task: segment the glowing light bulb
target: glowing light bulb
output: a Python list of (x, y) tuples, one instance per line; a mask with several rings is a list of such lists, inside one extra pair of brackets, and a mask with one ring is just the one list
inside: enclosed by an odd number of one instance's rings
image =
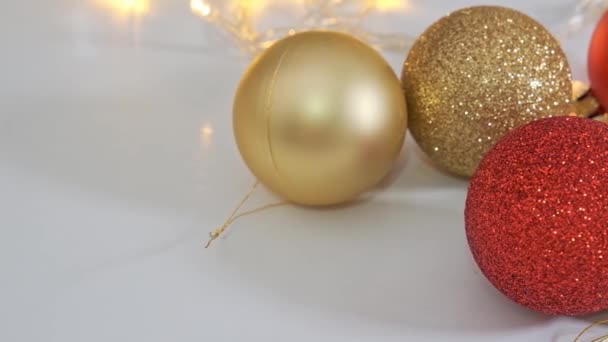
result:
[(201, 134), (205, 136), (209, 136), (213, 135), (214, 131), (214, 129), (210, 126), (212, 125), (207, 124), (203, 126), (202, 126), (200, 130)]
[(98, 2), (103, 6), (113, 11), (118, 14), (123, 15), (131, 14), (140, 15), (147, 14), (150, 10), (150, 0), (99, 0)]
[(265, 0), (234, 0), (234, 5), (243, 9), (247, 11), (255, 13), (261, 11), (267, 5), (267, 1)]
[(191, 0), (190, 2), (190, 6), (193, 13), (197, 14), (204, 17), (209, 16), (211, 13), (211, 8), (210, 4), (205, 1), (201, 0)]
[(406, 7), (407, 1), (405, 0), (372, 0), (370, 5), (374, 6), (377, 9), (381, 11), (387, 11), (394, 10)]
[(201, 145), (204, 147), (209, 147), (211, 144), (213, 140), (213, 136), (215, 132), (211, 124), (207, 123), (200, 127), (200, 137)]

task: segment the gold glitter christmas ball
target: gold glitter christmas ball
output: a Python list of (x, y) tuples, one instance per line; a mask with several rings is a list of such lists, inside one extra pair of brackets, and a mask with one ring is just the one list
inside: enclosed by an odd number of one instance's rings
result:
[(463, 9), (453, 13), (436, 22), (421, 35), (412, 48), (405, 63), (402, 75), (402, 82), (408, 108), (408, 125), (413, 136), (424, 152), (437, 164), (448, 171), (463, 176), (471, 176), (483, 156), (498, 139), (516, 127), (543, 117), (568, 115), (572, 95), (571, 74), (567, 59), (558, 42), (540, 23), (517, 11), (501, 7), (482, 6)]
[(348, 201), (371, 188), (385, 177), (398, 157), (403, 143), (407, 125), (407, 110), (398, 77), (378, 52), (355, 38), (344, 34), (324, 31), (312, 31), (294, 35), (277, 42), (265, 51), (251, 64), (240, 83), (234, 102), (233, 123), (237, 145), (245, 162), (262, 183), (275, 192), (296, 203), (315, 206), (336, 204)]

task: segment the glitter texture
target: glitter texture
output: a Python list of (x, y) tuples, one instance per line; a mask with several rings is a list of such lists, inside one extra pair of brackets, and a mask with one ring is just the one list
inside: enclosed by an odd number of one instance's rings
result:
[(471, 251), (481, 270), (493, 285), (516, 302), (538, 311), (550, 314), (581, 315), (608, 309), (608, 148), (608, 125), (594, 120), (575, 117), (560, 117), (539, 120), (514, 130), (493, 147), (484, 158), (471, 182), (465, 211), (466, 231)]
[(433, 24), (415, 43), (404, 65), (402, 81), (408, 107), (410, 130), (423, 151), (438, 165), (453, 173), (464, 176), (471, 176), (482, 157), (497, 140), (515, 127), (543, 117), (570, 114), (568, 109), (572, 94), (570, 69), (566, 57), (555, 38), (541, 25), (526, 15), (507, 8), (483, 6), (464, 9), (453, 13)]

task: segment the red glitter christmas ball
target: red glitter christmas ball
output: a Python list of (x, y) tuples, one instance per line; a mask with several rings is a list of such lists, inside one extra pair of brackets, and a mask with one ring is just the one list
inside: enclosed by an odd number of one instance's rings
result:
[(588, 68), (589, 76), (594, 94), (605, 109), (608, 109), (608, 11), (603, 16), (598, 25), (592, 38), (588, 56)]
[(608, 125), (594, 120), (575, 117), (558, 117), (539, 120), (518, 128), (504, 137), (486, 154), (471, 182), (465, 210), (466, 232), (471, 251), (481, 270), (493, 285), (517, 303), (547, 314), (582, 315), (608, 309)]

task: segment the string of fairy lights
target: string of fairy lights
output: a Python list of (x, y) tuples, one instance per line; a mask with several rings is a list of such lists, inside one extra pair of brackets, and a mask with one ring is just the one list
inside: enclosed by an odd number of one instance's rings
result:
[[(279, 39), (308, 29), (323, 29), (344, 32), (354, 35), (382, 51), (404, 53), (413, 43), (416, 38), (401, 32), (378, 32), (367, 27), (366, 19), (376, 14), (390, 12), (394, 13), (401, 12), (406, 13), (413, 5), (411, 0), (189, 0), (189, 5), (192, 12), (206, 22), (212, 25), (231, 38), (235, 45), (248, 54), (254, 55), (266, 48)], [(572, 14), (564, 20), (557, 32), (562, 39), (568, 39), (591, 23), (596, 22), (603, 12), (608, 10), (608, 0), (572, 0)], [(97, 0), (118, 13), (136, 16), (146, 16), (153, 6), (153, 0)], [(289, 25), (278, 25), (263, 29), (258, 20), (268, 11), (278, 9), (291, 9), (291, 14), (296, 13), (293, 20), (289, 19)], [(186, 7), (188, 0), (183, 0)]]
[(376, 32), (367, 28), (364, 24), (364, 20), (374, 13), (402, 10), (407, 8), (408, 0), (306, 0), (292, 1), (288, 4), (279, 5), (298, 5), (299, 12), (296, 21), (287, 26), (279, 26), (264, 30), (257, 30), (255, 18), (269, 3), (261, 1), (236, 1), (231, 5), (225, 6), (215, 6), (208, 0), (190, 0), (190, 6), (193, 12), (230, 35), (238, 46), (247, 53), (255, 54), (264, 49), (280, 38), (310, 29), (324, 29), (345, 32), (356, 36), (381, 50), (388, 51), (402, 51), (413, 43), (414, 38), (402, 33), (382, 32)]

